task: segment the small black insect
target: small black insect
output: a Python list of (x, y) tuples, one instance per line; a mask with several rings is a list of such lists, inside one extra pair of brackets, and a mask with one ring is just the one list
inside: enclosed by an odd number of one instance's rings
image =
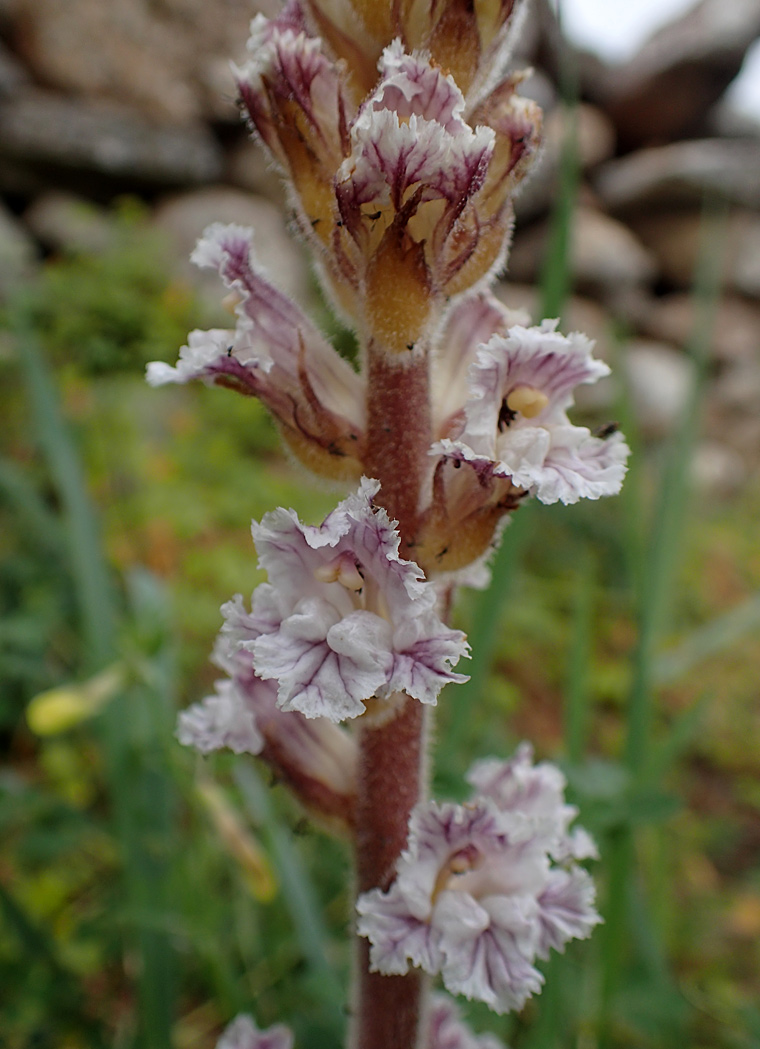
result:
[(602, 439), (608, 438), (619, 430), (619, 423), (612, 421), (598, 427), (594, 431), (594, 435)]

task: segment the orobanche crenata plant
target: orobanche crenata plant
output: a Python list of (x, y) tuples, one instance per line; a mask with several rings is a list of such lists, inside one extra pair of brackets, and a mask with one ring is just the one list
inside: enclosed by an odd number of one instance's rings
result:
[[(291, 210), (328, 298), (361, 345), (358, 369), (341, 357), (297, 305), (269, 282), (251, 229), (217, 224), (206, 230), (192, 257), (199, 266), (217, 269), (234, 307), (235, 329), (192, 332), (176, 366), (152, 363), (147, 376), (153, 385), (198, 379), (260, 398), (271, 412), (292, 455), (316, 475), (346, 484), (348, 494), (319, 526), (304, 524), (292, 510), (276, 509), (253, 524), (253, 539), (268, 580), (255, 589), (249, 606), (239, 594), (222, 607), (224, 622), (212, 657), (225, 675), (213, 695), (181, 714), (178, 737), (204, 753), (223, 747), (261, 757), (321, 823), (351, 838), (355, 857), (357, 946), (348, 1038), (350, 1049), (499, 1049), (495, 1038), (469, 1032), (451, 999), (429, 991), (437, 975), (448, 992), (484, 1002), (498, 1013), (519, 1009), (544, 981), (535, 963), (574, 938), (587, 938), (598, 921), (591, 878), (578, 862), (595, 855), (594, 843), (574, 822), (559, 769), (535, 761), (527, 743), (512, 758), (479, 760), (469, 772), (470, 800), (462, 805), (429, 799), (426, 782), (428, 719), (444, 685), (467, 680), (456, 668), (469, 651), (465, 636), (445, 622), (456, 585), (484, 585), (486, 562), (508, 517), (529, 497), (568, 504), (619, 492), (629, 452), (619, 432), (597, 436), (569, 419), (574, 387), (608, 374), (584, 334), (561, 335), (552, 320), (535, 327), (496, 300), (488, 286), (505, 264), (513, 219), (512, 198), (540, 149), (541, 113), (517, 91), (524, 74), (503, 74), (515, 23), (514, 0), (291, 0), (275, 19), (254, 18), (247, 65), (235, 70), (241, 108), (286, 181)], [(243, 1015), (224, 1032), (219, 1049), (290, 1049), (293, 1037), (285, 1025), (261, 1031)]]

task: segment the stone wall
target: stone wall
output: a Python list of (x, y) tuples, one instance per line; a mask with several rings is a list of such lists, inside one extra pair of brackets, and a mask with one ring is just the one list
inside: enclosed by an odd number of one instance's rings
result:
[[(563, 326), (581, 328), (597, 339), (600, 356), (618, 354), (644, 436), (655, 439), (671, 431), (687, 398), (692, 369), (684, 351), (694, 324), (693, 288), (704, 196), (720, 196), (729, 202), (722, 296), (711, 346), (711, 381), (707, 415), (694, 467), (699, 481), (730, 493), (758, 463), (760, 447), (760, 127), (731, 113), (721, 99), (760, 30), (760, 0), (706, 0), (655, 36), (625, 65), (612, 70), (590, 55), (569, 56), (547, 4), (536, 0), (514, 65), (535, 68), (526, 88), (546, 109), (546, 142), (540, 166), (518, 200), (517, 227), (507, 280), (499, 289), (506, 302), (537, 309), (537, 290), (550, 234), (564, 141), (574, 135), (580, 174), (570, 252), (574, 291)], [(249, 21), (256, 10), (272, 11), (272, 0), (187, 0), (0, 0), (0, 298), (32, 273), (42, 254), (74, 245), (96, 251), (106, 234), (107, 212), (84, 220), (78, 202), (83, 198), (103, 207), (124, 191), (143, 196), (175, 247), (178, 274), (194, 280), (185, 260), (198, 232), (214, 219), (253, 224), (267, 240), (267, 255), (288, 290), (303, 295), (308, 281), (299, 247), (290, 242), (281, 213), (279, 181), (239, 123), (228, 60), (243, 58)], [(558, 83), (574, 68), (581, 104), (570, 117), (559, 103)], [(601, 390), (600, 410), (613, 410), (615, 389)]]

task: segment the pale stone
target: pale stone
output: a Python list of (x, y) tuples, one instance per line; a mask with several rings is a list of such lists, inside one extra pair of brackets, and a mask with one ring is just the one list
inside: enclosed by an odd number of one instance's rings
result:
[(114, 180), (127, 180), (156, 185), (192, 185), (217, 177), (221, 168), (221, 153), (209, 130), (202, 124), (177, 127), (156, 124), (130, 108), (114, 102), (96, 103), (65, 97), (35, 89), (20, 93), (12, 99), (0, 102), (0, 157), (35, 165), (53, 166), (70, 172), (89, 171)]
[[(698, 305), (692, 293), (673, 293), (660, 297), (642, 294), (626, 317), (641, 334), (686, 348), (694, 336), (699, 317)], [(735, 295), (730, 295), (721, 299), (715, 313), (710, 342), (710, 353), (718, 361), (723, 363), (751, 359), (757, 354), (760, 343), (760, 306)]]
[(244, 59), (250, 21), (258, 7), (252, 0), (122, 0), (15, 0), (13, 15), (18, 48), (38, 80), (68, 92), (132, 104), (153, 119), (187, 121), (210, 116), (235, 122), (234, 85), (227, 61)]
[(657, 148), (644, 149), (604, 164), (594, 175), (594, 186), (606, 206), (615, 211), (620, 211), (662, 205), (700, 204), (706, 192), (714, 192), (741, 206), (760, 209), (760, 139), (706, 139), (675, 143)]
[[(587, 206), (580, 206), (574, 212), (571, 236), (570, 266), (576, 287), (592, 289), (604, 297), (614, 297), (622, 286), (650, 283), (656, 275), (656, 266), (653, 258), (626, 226), (595, 209)], [(546, 221), (520, 233), (516, 238), (508, 263), (508, 276), (518, 281), (529, 282), (538, 280), (549, 243), (550, 226)]]
[(608, 117), (599, 108), (582, 103), (571, 112), (559, 105), (546, 115), (543, 134), (542, 150), (535, 167), (519, 190), (516, 200), (515, 209), (518, 223), (525, 223), (550, 209), (559, 191), (561, 157), (566, 146), (567, 134), (572, 131), (578, 166), (583, 171), (591, 170), (614, 154), (615, 146), (615, 129)]
[(38, 197), (24, 213), (24, 224), (46, 248), (56, 251), (71, 251), (97, 253), (106, 250), (113, 241), (114, 225), (106, 210), (72, 194), (57, 190), (51, 190)]
[(632, 405), (643, 434), (648, 437), (662, 437), (672, 432), (680, 421), (689, 399), (694, 376), (693, 364), (685, 355), (664, 344), (633, 339), (626, 347), (620, 361), (626, 378)]
[[(693, 211), (674, 212), (657, 212), (630, 216), (629, 223), (638, 237), (657, 258), (663, 277), (677, 288), (693, 288), (702, 242), (703, 221), (700, 213)], [(709, 249), (705, 241), (705, 250), (722, 250), (724, 259), (723, 278), (726, 286), (752, 298), (760, 298), (760, 213), (736, 210), (730, 215), (725, 232), (725, 245), (715, 241), (716, 231), (710, 233)]]
[(216, 222), (237, 224), (253, 228), (256, 254), (275, 285), (302, 305), (308, 301), (310, 287), (309, 274), (304, 250), (289, 234), (281, 212), (271, 202), (228, 187), (214, 186), (173, 196), (160, 202), (155, 213), (156, 226), (167, 234), (174, 249), (177, 273), (196, 287), (210, 304), (218, 306), (224, 293), (221, 283), (215, 271), (197, 269), (188, 259), (197, 241), (207, 226)]
[(697, 445), (693, 455), (690, 468), (692, 481), (702, 495), (710, 496), (719, 495), (724, 497), (736, 494), (746, 481), (747, 471), (741, 455), (736, 451), (717, 441), (711, 440), (704, 440)]
[(676, 137), (704, 133), (705, 115), (738, 73), (748, 48), (760, 32), (760, 4), (755, 0), (703, 0), (655, 33), (634, 58), (621, 67), (609, 70), (603, 91), (605, 108), (615, 121), (623, 148), (664, 142)]

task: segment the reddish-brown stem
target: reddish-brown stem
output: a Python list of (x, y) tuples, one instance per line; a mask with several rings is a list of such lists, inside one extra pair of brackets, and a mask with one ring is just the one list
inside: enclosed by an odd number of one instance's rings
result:
[[(357, 807), (357, 880), (360, 893), (375, 887), (386, 889), (393, 879), (396, 860), (406, 844), (408, 817), (422, 790), (424, 708), (418, 701), (407, 698), (399, 714), (385, 725), (361, 730)], [(403, 976), (388, 976), (369, 971), (368, 942), (360, 941), (358, 952), (354, 1049), (412, 1049), (417, 1043), (421, 1005), (421, 977), (417, 970)]]
[[(431, 440), (428, 363), (423, 355), (391, 356), (371, 344), (368, 362), (367, 442), (365, 473), (381, 481), (378, 501), (399, 524), (401, 556), (413, 559), (421, 487), (426, 474)], [(356, 855), (358, 892), (388, 887), (394, 876), (395, 864), (406, 843), (409, 813), (424, 792), (424, 707), (417, 701), (405, 696), (395, 716), (383, 724), (369, 724), (360, 728), (356, 810)], [(402, 976), (386, 976), (369, 971), (369, 945), (363, 940), (357, 949), (357, 985), (354, 1000), (355, 1013), (351, 1049), (413, 1049), (419, 1041), (423, 980), (416, 970)]]
[(430, 469), (428, 451), (432, 440), (429, 398), (429, 375), (427, 358), (421, 354), (389, 355), (370, 344), (368, 358), (367, 449), (363, 464), (365, 475), (378, 479), (382, 486), (377, 500), (397, 522), (401, 540), (401, 555), (413, 560), (413, 549), (417, 533), (420, 491)]

